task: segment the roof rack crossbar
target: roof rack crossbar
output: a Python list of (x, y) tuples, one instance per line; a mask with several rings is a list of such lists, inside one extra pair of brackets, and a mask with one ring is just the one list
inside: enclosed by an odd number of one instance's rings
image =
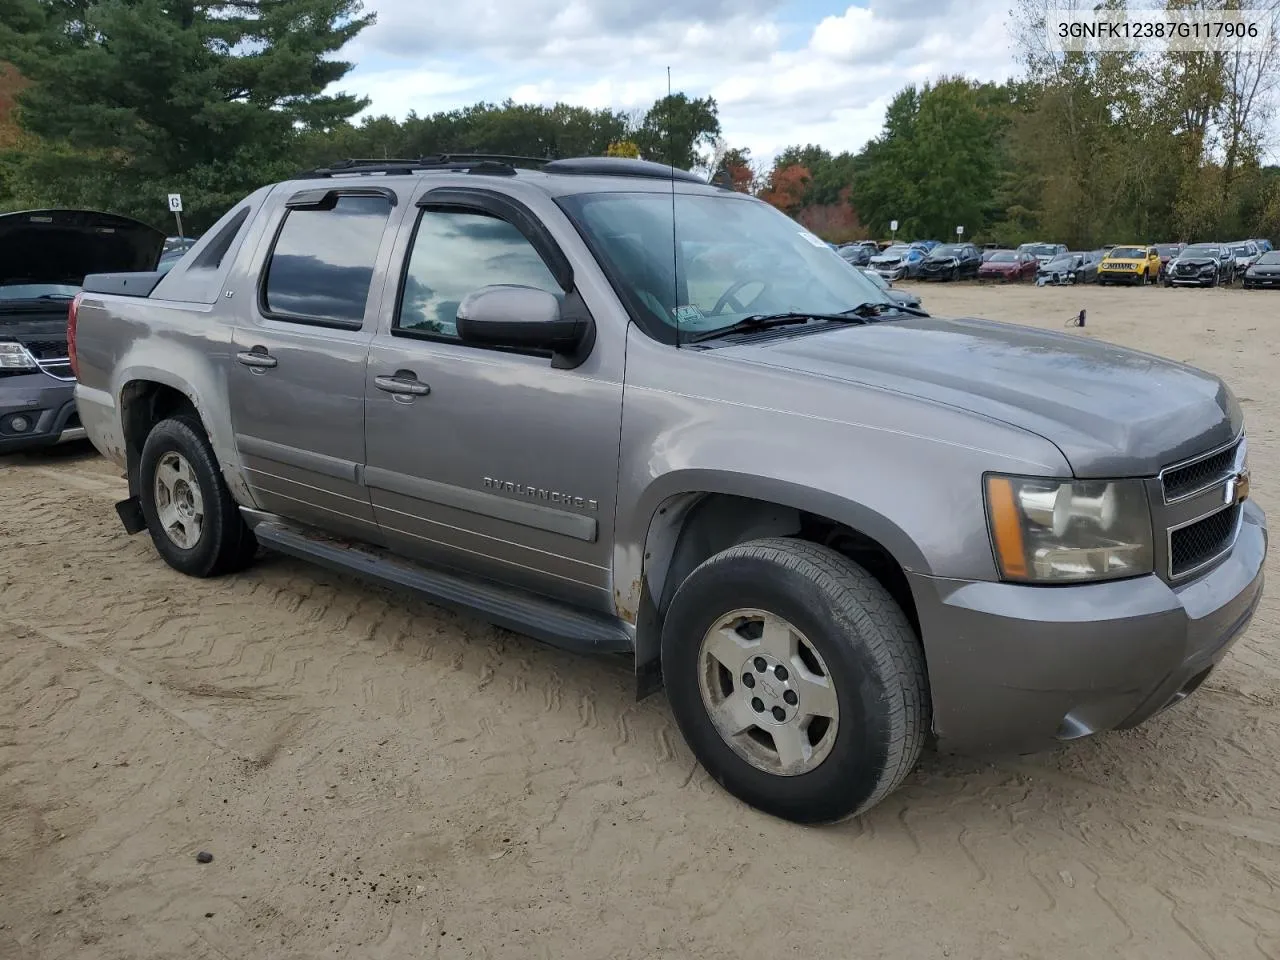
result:
[(464, 171), (482, 165), (488, 165), (492, 168), (502, 166), (514, 171), (516, 165), (545, 165), (550, 159), (500, 154), (468, 153), (443, 153), (419, 158), (353, 158), (334, 162), (328, 166), (307, 171), (299, 175), (300, 179), (356, 174), (404, 175), (423, 170), (453, 170)]

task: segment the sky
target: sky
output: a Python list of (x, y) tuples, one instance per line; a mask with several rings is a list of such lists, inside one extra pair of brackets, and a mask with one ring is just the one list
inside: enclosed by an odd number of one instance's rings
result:
[(879, 132), (889, 98), (904, 86), (954, 74), (999, 82), (1015, 72), (1006, 27), (1010, 0), (818, 0), (474, 0), (440, 4), (409, 0), (364, 0), (379, 19), (343, 52), (357, 64), (340, 87), (372, 98), (368, 112), (402, 117), (411, 110), (426, 114), (484, 101), (552, 104), (558, 101), (594, 108), (645, 109), (666, 92), (668, 66), (674, 90), (717, 99), (724, 138), (730, 146), (749, 148), (756, 159), (767, 160), (790, 144), (817, 143), (834, 152), (856, 150)]

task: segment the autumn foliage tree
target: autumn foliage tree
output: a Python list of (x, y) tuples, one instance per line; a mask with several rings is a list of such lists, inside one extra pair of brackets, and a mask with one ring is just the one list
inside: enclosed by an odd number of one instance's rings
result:
[(618, 140), (610, 143), (606, 150), (606, 156), (633, 159), (640, 159), (640, 152), (635, 143), (629, 140)]
[(776, 166), (770, 175), (768, 184), (760, 195), (762, 199), (789, 215), (797, 215), (803, 206), (807, 187), (813, 178), (809, 169), (798, 164), (783, 166)]

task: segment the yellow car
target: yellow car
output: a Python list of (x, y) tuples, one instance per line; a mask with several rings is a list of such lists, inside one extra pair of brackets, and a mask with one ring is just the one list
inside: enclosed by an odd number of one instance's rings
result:
[(1098, 268), (1098, 283), (1103, 284), (1117, 282), (1146, 285), (1156, 283), (1161, 267), (1161, 257), (1156, 247), (1133, 245), (1119, 245), (1107, 252)]

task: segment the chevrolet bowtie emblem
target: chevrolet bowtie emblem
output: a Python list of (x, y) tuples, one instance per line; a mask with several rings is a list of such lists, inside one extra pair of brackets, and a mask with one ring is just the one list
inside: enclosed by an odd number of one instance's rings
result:
[(1249, 496), (1250, 479), (1249, 470), (1243, 470), (1234, 476), (1228, 479), (1224, 491), (1224, 503), (1229, 504), (1241, 502)]

